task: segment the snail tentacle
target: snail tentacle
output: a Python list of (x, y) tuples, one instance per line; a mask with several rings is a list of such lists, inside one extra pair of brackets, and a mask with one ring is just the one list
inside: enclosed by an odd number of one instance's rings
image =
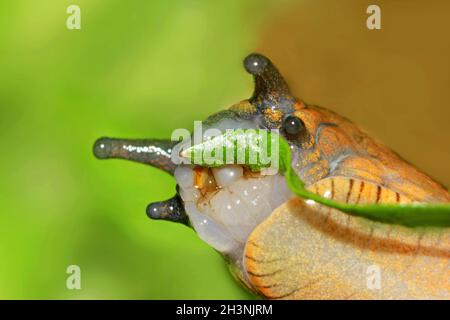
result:
[(268, 58), (260, 54), (254, 53), (247, 56), (244, 61), (244, 67), (248, 73), (252, 74), (254, 78), (255, 87), (253, 95), (249, 100), (256, 105), (265, 104), (264, 101), (278, 102), (279, 103), (283, 100), (287, 100), (291, 101), (295, 100), (291, 94), (288, 85), (279, 71)]
[(247, 56), (244, 61), (244, 66), (247, 72), (253, 75), (255, 83), (255, 86), (253, 98), (259, 97), (263, 97), (269, 95), (274, 95), (289, 94), (289, 90), (288, 86), (286, 82), (276, 67), (272, 63), (268, 58), (260, 54), (254, 53)]
[(164, 220), (181, 223), (189, 226), (189, 219), (185, 211), (184, 207), (183, 202), (178, 194), (173, 197), (167, 200), (159, 202), (155, 202), (148, 205), (146, 211), (149, 218), (156, 220)]
[(167, 172), (173, 175), (176, 165), (171, 160), (171, 153), (173, 148), (177, 142), (169, 140), (145, 139), (119, 139), (102, 137), (96, 141), (93, 148), (94, 155), (99, 159), (109, 159), (114, 158), (119, 159), (123, 159), (150, 165)]
[[(279, 71), (268, 58), (260, 54), (254, 53), (247, 56), (244, 60), (244, 67), (248, 73), (252, 74), (254, 79), (254, 91), (252, 96), (249, 100), (252, 105), (254, 105), (259, 112), (263, 114), (273, 114), (273, 111), (279, 111), (283, 114), (291, 114), (294, 110), (294, 106), (297, 100), (290, 92), (288, 85)], [(266, 127), (273, 127), (271, 123), (266, 123)], [(275, 113), (274, 118), (268, 122), (274, 120), (276, 123), (277, 118)]]

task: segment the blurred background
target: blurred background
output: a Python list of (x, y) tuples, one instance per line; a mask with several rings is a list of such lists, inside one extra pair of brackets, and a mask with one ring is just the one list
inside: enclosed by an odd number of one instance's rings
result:
[[(368, 1), (299, 0), (155, 1), (84, 0), (60, 1), (5, 0), (0, 2), (0, 137), (2, 154), (0, 163), (0, 299), (239, 299), (255, 298), (234, 281), (221, 257), (185, 226), (149, 220), (145, 214), (146, 204), (171, 197), (176, 192), (173, 177), (146, 166), (120, 161), (97, 161), (92, 154), (92, 143), (100, 136), (136, 138), (168, 138), (174, 128), (192, 128), (192, 123), (251, 95), (252, 79), (242, 69), (242, 59), (253, 50), (265, 53), (279, 66), (296, 94), (307, 102), (323, 106), (350, 118), (411, 162), (445, 185), (450, 185), (450, 107), (450, 27), (446, 21), (450, 6), (449, 1), (375, 1), (381, 8), (381, 30), (367, 30), (366, 25)], [(72, 4), (81, 7), (81, 30), (66, 29), (67, 7)], [(68, 290), (66, 268), (73, 264), (81, 267), (81, 290)]]

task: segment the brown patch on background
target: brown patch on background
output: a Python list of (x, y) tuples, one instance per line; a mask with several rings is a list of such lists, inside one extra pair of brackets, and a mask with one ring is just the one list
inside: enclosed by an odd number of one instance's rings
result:
[(450, 43), (447, 39), (450, 27), (446, 21), (450, 6), (450, 2), (438, 1), (429, 2), (414, 0), (397, 2), (384, 0), (376, 1), (381, 9), (382, 30), (368, 30), (366, 26), (366, 7), (372, 3), (361, 1), (349, 1), (317, 0), (303, 2), (298, 5), (287, 6), (267, 19), (266, 27), (258, 50), (268, 56), (281, 70), (294, 94), (309, 104), (316, 104), (336, 112), (350, 119), (397, 152), (403, 157), (445, 185), (450, 187), (450, 171), (448, 167), (450, 160), (450, 75)]

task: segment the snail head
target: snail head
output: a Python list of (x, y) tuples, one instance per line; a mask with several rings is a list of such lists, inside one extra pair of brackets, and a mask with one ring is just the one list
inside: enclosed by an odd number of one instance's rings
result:
[[(290, 194), (286, 187), (282, 177), (275, 175), (271, 177), (257, 177), (248, 174), (244, 168), (237, 166), (227, 166), (213, 170), (196, 166), (174, 164), (171, 160), (171, 154), (178, 142), (167, 140), (143, 139), (138, 140), (107, 138), (99, 138), (94, 145), (94, 155), (100, 159), (125, 159), (153, 166), (175, 176), (178, 184), (176, 196), (164, 201), (152, 203), (147, 207), (147, 215), (152, 219), (161, 219), (191, 225), (203, 239), (221, 252), (231, 252), (242, 245), (251, 230), (277, 206), (288, 198)], [(267, 57), (254, 53), (244, 59), (244, 69), (253, 76), (255, 85), (253, 95), (248, 99), (242, 101), (225, 110), (212, 115), (204, 121), (202, 130), (213, 128), (223, 131), (230, 129), (281, 129), (282, 133), (291, 136), (300, 135), (301, 124), (295, 123), (288, 128), (283, 127), (289, 117), (303, 105), (292, 96), (285, 81), (277, 69)], [(241, 201), (229, 194), (235, 192), (245, 194), (249, 188), (257, 189), (262, 191), (247, 197), (243, 195)], [(229, 207), (234, 202), (234, 216), (224, 216), (223, 208)], [(253, 215), (240, 225), (240, 220), (247, 215), (242, 210), (250, 210)], [(236, 203), (245, 205), (240, 207)], [(255, 199), (261, 199), (258, 203)]]

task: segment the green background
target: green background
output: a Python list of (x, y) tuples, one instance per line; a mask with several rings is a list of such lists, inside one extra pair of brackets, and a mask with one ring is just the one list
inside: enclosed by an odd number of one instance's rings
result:
[[(145, 214), (146, 204), (171, 197), (176, 190), (173, 177), (146, 166), (120, 161), (99, 161), (94, 158), (91, 150), (94, 140), (101, 136), (137, 138), (168, 138), (174, 128), (192, 128), (193, 122), (249, 96), (252, 89), (252, 79), (242, 70), (241, 61), (255, 46), (259, 25), (275, 1), (238, 0), (216, 1), (121, 1), (117, 0), (77, 1), (0, 1), (0, 130), (2, 155), (0, 159), (0, 298), (68, 298), (177, 298), (248, 298), (252, 297), (234, 281), (221, 257), (186, 227), (165, 222), (150, 221)], [(81, 268), (81, 290), (66, 290), (66, 268), (73, 263)], [(81, 30), (67, 30), (66, 25), (66, 9), (72, 3), (81, 7)]]

